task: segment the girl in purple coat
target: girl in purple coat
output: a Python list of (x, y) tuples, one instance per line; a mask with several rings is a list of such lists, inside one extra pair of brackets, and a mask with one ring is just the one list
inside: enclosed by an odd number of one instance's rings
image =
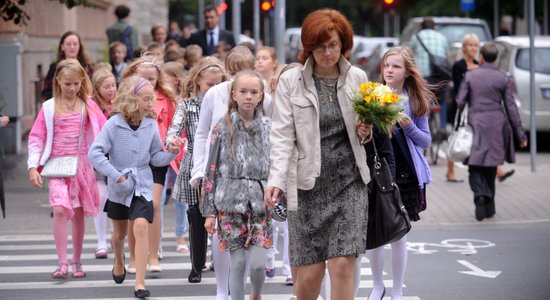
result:
[[(392, 146), (394, 150), (396, 181), (400, 188), (401, 196), (404, 204), (412, 221), (419, 221), (418, 213), (425, 208), (425, 187), (431, 180), (431, 174), (428, 164), (423, 155), (423, 149), (429, 147), (431, 139), (428, 123), (428, 119), (430, 103), (435, 100), (435, 95), (429, 90), (429, 86), (422, 78), (414, 63), (414, 55), (411, 49), (404, 47), (393, 47), (386, 52), (382, 60), (382, 83), (394, 89), (401, 99), (400, 104), (404, 107), (403, 118), (393, 128)], [(391, 243), (392, 255), (392, 267), (393, 285), (391, 299), (396, 300), (402, 299), (402, 289), (407, 260), (407, 236), (405, 235), (401, 240)], [(382, 281), (384, 260), (383, 246), (367, 251), (373, 275), (373, 289), (368, 299), (382, 299), (385, 294), (384, 282)]]

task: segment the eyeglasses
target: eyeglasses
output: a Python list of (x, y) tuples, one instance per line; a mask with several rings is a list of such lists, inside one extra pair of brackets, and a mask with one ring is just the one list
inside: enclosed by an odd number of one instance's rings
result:
[(313, 51), (317, 53), (326, 53), (324, 52), (328, 49), (331, 53), (334, 53), (341, 50), (341, 45), (337, 43), (331, 43), (327, 45), (319, 45), (314, 48)]

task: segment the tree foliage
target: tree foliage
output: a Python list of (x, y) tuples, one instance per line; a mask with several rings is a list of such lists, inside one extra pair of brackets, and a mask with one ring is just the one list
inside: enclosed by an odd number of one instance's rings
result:
[[(24, 10), (24, 6), (27, 1), (25, 0), (0, 0), (0, 13), (3, 20), (7, 22), (12, 21), (17, 25), (27, 25), (27, 23), (31, 18)], [(94, 7), (93, 3), (91, 3), (91, 0), (56, 0), (70, 9), (77, 6)], [(52, 1), (57, 1), (55, 0), (49, 0)]]

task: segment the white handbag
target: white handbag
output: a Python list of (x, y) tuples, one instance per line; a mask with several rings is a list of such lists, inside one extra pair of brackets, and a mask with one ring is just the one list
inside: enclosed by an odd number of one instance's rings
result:
[(44, 177), (68, 177), (75, 176), (77, 171), (78, 159), (79, 154), (82, 140), (83, 132), (83, 126), (85, 115), (85, 105), (83, 102), (82, 107), (82, 111), (80, 131), (79, 138), (77, 154), (73, 156), (66, 156), (51, 158), (45, 163), (40, 174)]
[[(450, 134), (448, 140), (449, 144), (446, 152), (448, 160), (456, 162), (463, 162), (470, 156), (473, 139), (473, 131), (471, 127), (467, 121), (468, 113), (468, 109), (467, 104), (463, 110), (462, 115), (458, 124), (458, 128)], [(455, 118), (455, 127), (457, 123), (458, 112)]]

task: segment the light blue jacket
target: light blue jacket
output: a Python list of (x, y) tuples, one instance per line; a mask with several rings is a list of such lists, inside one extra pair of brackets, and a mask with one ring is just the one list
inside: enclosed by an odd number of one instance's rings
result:
[[(108, 178), (108, 199), (113, 202), (130, 206), (133, 196), (142, 196), (148, 201), (152, 200), (153, 175), (149, 164), (159, 167), (168, 165), (177, 155), (163, 150), (159, 132), (155, 119), (149, 118), (143, 118), (139, 127), (135, 132), (121, 116), (117, 114), (109, 119), (103, 127), (100, 133), (90, 148), (88, 154), (89, 160), (97, 171)], [(128, 179), (122, 183), (115, 182), (124, 174)], [(109, 158), (105, 157), (108, 153)]]

